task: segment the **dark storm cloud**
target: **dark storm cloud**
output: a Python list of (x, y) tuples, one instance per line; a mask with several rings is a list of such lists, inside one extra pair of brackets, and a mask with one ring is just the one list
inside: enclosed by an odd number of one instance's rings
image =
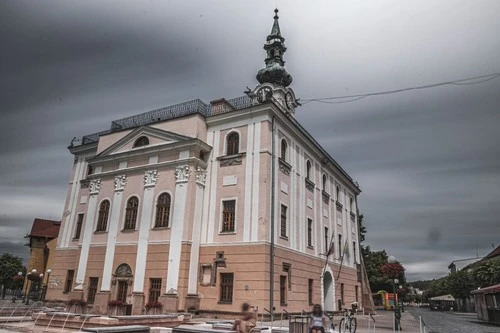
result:
[[(60, 219), (72, 158), (66, 148), (72, 138), (106, 129), (114, 119), (197, 98), (207, 100), (239, 96), (246, 87), (256, 85), (255, 73), (263, 65), (264, 53), (262, 46), (271, 26), (274, 6), (264, 1), (242, 2), (215, 2), (201, 1), (179, 2), (92, 1), (80, 2), (54, 1), (4, 1), (0, 6), (0, 61), (0, 153), (0, 251), (27, 255), (23, 237), (28, 232), (34, 217)], [(409, 278), (437, 277), (443, 274), (452, 260), (486, 253), (493, 243), (499, 243), (500, 134), (497, 128), (500, 121), (500, 83), (499, 79), (486, 83), (468, 86), (451, 86), (364, 99), (357, 102), (342, 104), (307, 103), (297, 110), (297, 118), (360, 184), (363, 190), (359, 203), (368, 229), (367, 242), (375, 249), (385, 249), (405, 263)], [(473, 3), (466, 1), (385, 1), (358, 3), (332, 3), (278, 2), (282, 32), (287, 42), (287, 68), (294, 77), (293, 88), (302, 99), (356, 94), (416, 86), (500, 71), (500, 38), (500, 3), (493, 0)]]

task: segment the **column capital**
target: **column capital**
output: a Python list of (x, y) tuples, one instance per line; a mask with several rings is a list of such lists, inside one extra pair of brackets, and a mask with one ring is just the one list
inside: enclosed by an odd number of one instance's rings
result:
[(123, 191), (126, 185), (127, 180), (125, 175), (124, 174), (122, 175), (115, 176), (114, 181), (114, 190), (117, 191)]
[(99, 179), (92, 179), (89, 184), (89, 187), (90, 195), (95, 195), (99, 194), (100, 189), (102, 184), (101, 181), (101, 179), (97, 178)]
[(199, 166), (198, 165), (195, 171), (195, 179), (197, 184), (203, 186), (205, 186), (207, 174), (206, 170), (203, 169)]
[(153, 187), (155, 186), (159, 175), (157, 170), (147, 170), (146, 172), (145, 170), (144, 181), (144, 187)]
[(183, 183), (188, 181), (191, 171), (189, 167), (190, 166), (180, 166), (182, 167), (177, 167), (175, 170), (175, 179), (176, 183)]

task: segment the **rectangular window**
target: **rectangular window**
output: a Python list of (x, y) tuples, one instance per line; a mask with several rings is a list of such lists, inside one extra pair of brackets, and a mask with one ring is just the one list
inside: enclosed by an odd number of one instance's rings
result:
[(343, 255), (342, 237), (342, 236), (340, 233), (338, 236), (338, 244), (339, 242), (338, 248), (339, 252), (337, 253), (339, 253), (339, 257), (342, 257)]
[(67, 293), (71, 292), (73, 283), (74, 275), (74, 270), (68, 270), (67, 273), (64, 288), (63, 292), (66, 293)]
[(353, 241), (353, 259), (354, 263), (357, 263), (356, 250), (356, 243), (357, 242)]
[(150, 278), (150, 282), (149, 297), (148, 302), (157, 302), (161, 293), (162, 278)]
[(213, 273), (212, 267), (213, 266), (209, 264), (205, 264), (201, 266), (201, 273), (200, 282), (202, 286), (208, 286), (213, 284), (212, 271)]
[(341, 303), (342, 305), (346, 304), (344, 302), (344, 285), (345, 284), (341, 283)]
[(94, 304), (96, 292), (97, 292), (98, 282), (98, 277), (89, 277), (89, 284), (87, 298), (87, 302), (90, 304)]
[(324, 227), (324, 246), (325, 254), (327, 254), (329, 249), (329, 229), (328, 227)]
[(234, 232), (235, 230), (235, 210), (236, 200), (226, 200), (228, 201), (223, 201), (223, 215), (222, 232)]
[(220, 285), (220, 302), (223, 303), (232, 303), (233, 297), (233, 290), (234, 274), (232, 273), (221, 273), (220, 276), (221, 280)]
[(358, 296), (359, 288), (356, 284), (355, 289), (355, 300), (357, 303), (359, 299)]
[(312, 235), (313, 221), (310, 219), (308, 219), (307, 228), (307, 243), (308, 247), (313, 247)]
[(287, 297), (286, 299), (287, 293), (287, 276), (281, 275), (280, 278), (280, 304), (282, 305), (286, 305), (287, 301)]
[(282, 204), (281, 207), (281, 218), (280, 233), (281, 237), (287, 237), (287, 208), (286, 206)]
[(77, 220), (75, 232), (74, 237), (74, 239), (80, 239), (82, 226), (83, 222), (84, 215), (85, 214), (81, 213), (77, 215)]
[(118, 281), (118, 291), (116, 300), (118, 300), (125, 303), (127, 299), (128, 287), (128, 281)]
[(308, 295), (309, 305), (313, 305), (314, 304), (313, 295), (313, 285), (314, 281), (313, 279), (309, 279), (308, 282)]

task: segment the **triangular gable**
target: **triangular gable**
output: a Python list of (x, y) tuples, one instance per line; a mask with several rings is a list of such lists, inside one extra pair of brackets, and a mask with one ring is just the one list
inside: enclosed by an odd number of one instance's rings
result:
[[(127, 151), (143, 149), (149, 147), (175, 143), (181, 141), (192, 140), (192, 138), (171, 132), (147, 126), (142, 126), (137, 128), (113, 144), (97, 155), (97, 156), (101, 157), (121, 153)], [(133, 148), (135, 141), (142, 136), (146, 136), (150, 142), (148, 145)]]

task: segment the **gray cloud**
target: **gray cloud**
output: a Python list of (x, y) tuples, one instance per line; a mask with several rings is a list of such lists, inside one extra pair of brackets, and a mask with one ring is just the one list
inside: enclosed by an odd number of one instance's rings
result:
[[(56, 1), (36, 2), (14, 0), (2, 2), (0, 10), (0, 95), (0, 175), (0, 252), (11, 252), (27, 257), (23, 236), (28, 232), (34, 217), (60, 219), (72, 158), (66, 148), (72, 138), (108, 128), (111, 120), (196, 98), (208, 101), (218, 98), (239, 96), (246, 87), (256, 85), (255, 73), (263, 64), (264, 54), (262, 46), (271, 26), (273, 6), (264, 1), (215, 3), (208, 1), (173, 2), (97, 1), (78, 2)], [(472, 86), (451, 86), (364, 99), (357, 102), (342, 104), (307, 103), (297, 110), (297, 118), (360, 184), (363, 191), (359, 201), (368, 228), (367, 243), (376, 249), (385, 249), (406, 264), (409, 278), (431, 278), (444, 274), (452, 260), (471, 256), (488, 253), (492, 243), (498, 244), (500, 207), (498, 197), (500, 185), (500, 135), (497, 129), (500, 119), (500, 79)], [(282, 31), (287, 43), (287, 68), (294, 77), (293, 89), (302, 99), (355, 94), (408, 87), (500, 71), (499, 51), (500, 3), (496, 1), (408, 1), (403, 4), (397, 0), (360, 3), (313, 3), (278, 1)]]

